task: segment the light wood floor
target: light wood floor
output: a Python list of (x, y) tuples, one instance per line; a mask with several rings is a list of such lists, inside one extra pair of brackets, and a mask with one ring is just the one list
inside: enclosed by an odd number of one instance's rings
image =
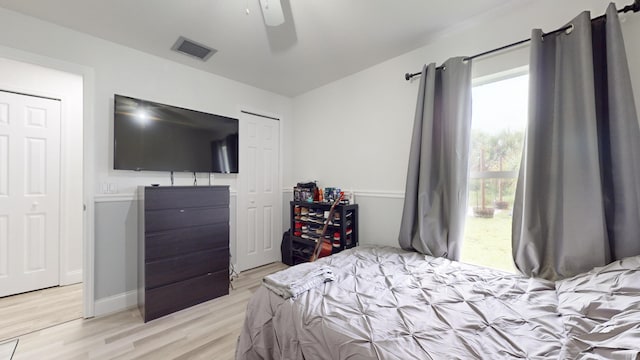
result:
[(82, 317), (82, 283), (73, 285), (56, 287), (0, 298), (0, 341), (15, 337)]
[(21, 337), (13, 360), (36, 359), (211, 359), (221, 360), (234, 358), (237, 339), (244, 320), (247, 303), (252, 293), (256, 290), (264, 276), (288, 267), (281, 263), (275, 263), (242, 273), (233, 282), (234, 289), (228, 295), (181, 311), (144, 324), (136, 308), (105, 317), (87, 320), (77, 320), (39, 331)]

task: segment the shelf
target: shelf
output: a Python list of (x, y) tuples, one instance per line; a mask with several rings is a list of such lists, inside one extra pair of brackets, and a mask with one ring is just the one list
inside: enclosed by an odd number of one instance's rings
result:
[[(325, 202), (313, 202), (295, 201), (291, 201), (291, 204), (295, 206), (306, 207), (310, 207), (319, 208), (317, 207), (326, 208), (328, 211), (331, 207), (333, 203)], [(345, 204), (341, 203), (336, 206), (336, 210), (337, 209), (341, 207), (346, 208), (344, 209), (349, 210), (357, 208), (357, 204)]]
[[(321, 227), (325, 225), (324, 222), (308, 220), (296, 219), (294, 219), (295, 222), (299, 222), (307, 224), (312, 224), (316, 225), (321, 226)], [(339, 228), (341, 228), (341, 224), (335, 224), (331, 223), (327, 225), (330, 227)]]
[(304, 245), (311, 246), (315, 246), (317, 242), (313, 240), (309, 239), (302, 238), (297, 236), (291, 236), (292, 241), (294, 241), (300, 243)]
[[(331, 209), (333, 203), (317, 202), (290, 201), (290, 225), (292, 230), (289, 237), (292, 250), (289, 253), (293, 263), (305, 262), (309, 261), (309, 257), (301, 251), (306, 248), (306, 252), (314, 249), (321, 236), (315, 232), (322, 230), (325, 224), (324, 212)], [(335, 208), (335, 212), (339, 218), (336, 224), (327, 224), (327, 229), (325, 235), (325, 239), (332, 243), (332, 255), (346, 249), (354, 247), (358, 245), (357, 229), (358, 221), (358, 204), (338, 204)], [(301, 228), (295, 229), (296, 224), (304, 226), (310, 231), (302, 233), (313, 238), (305, 238), (293, 235), (294, 231), (301, 231)], [(306, 208), (304, 216), (301, 213), (301, 208)], [(334, 235), (339, 235), (339, 241), (334, 239)]]

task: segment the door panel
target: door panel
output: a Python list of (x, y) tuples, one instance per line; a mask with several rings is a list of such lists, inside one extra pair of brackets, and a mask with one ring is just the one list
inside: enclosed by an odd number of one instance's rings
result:
[(0, 215), (0, 278), (3, 278), (7, 277), (8, 273), (9, 256), (8, 251), (8, 242), (9, 238), (8, 229), (8, 216), (4, 215)]
[(8, 125), (9, 123), (9, 104), (5, 103), (0, 103), (0, 124), (4, 125)]
[(46, 262), (45, 258), (46, 248), (46, 238), (45, 234), (46, 230), (46, 218), (45, 214), (31, 214), (26, 216), (24, 236), (24, 271), (27, 273), (46, 270)]
[(247, 150), (247, 171), (246, 175), (248, 183), (247, 189), (246, 190), (249, 195), (255, 196), (257, 191), (256, 190), (256, 166), (257, 168), (256, 154), (257, 150), (255, 146), (249, 146)]
[(5, 135), (0, 135), (0, 197), (4, 197), (8, 196), (8, 183), (9, 185), (8, 173), (9, 155), (8, 148), (9, 142), (8, 144), (9, 137)]
[(4, 296), (59, 285), (59, 232), (60, 188), (60, 101), (4, 92), (0, 91), (0, 291), (0, 296)]
[(247, 248), (246, 255), (251, 256), (257, 254), (257, 218), (256, 209), (249, 207), (247, 210), (247, 226), (248, 232), (246, 240)]
[(273, 241), (274, 243), (273, 234), (273, 208), (270, 206), (265, 206), (263, 209), (263, 232), (264, 230), (263, 239), (263, 251), (269, 251), (273, 249)]
[(26, 163), (24, 177), (24, 181), (25, 195), (46, 195), (46, 158), (47, 148), (46, 139), (30, 138), (25, 138), (25, 157)]
[(273, 188), (273, 182), (274, 180), (272, 176), (269, 176), (269, 169), (273, 168), (272, 160), (273, 162), (273, 150), (265, 148), (263, 153), (264, 157), (264, 164), (263, 185), (264, 186), (263, 191), (266, 194), (272, 194), (274, 189)]
[(26, 120), (26, 125), (33, 127), (45, 128), (47, 127), (46, 123), (47, 119), (46, 109), (38, 108), (27, 106), (26, 109), (27, 113)]
[(279, 121), (248, 114), (243, 114), (241, 121), (241, 156), (239, 180), (239, 219), (237, 251), (238, 257), (238, 267), (241, 271), (274, 262), (280, 260), (279, 242), (281, 203), (281, 198), (276, 190), (279, 186)]

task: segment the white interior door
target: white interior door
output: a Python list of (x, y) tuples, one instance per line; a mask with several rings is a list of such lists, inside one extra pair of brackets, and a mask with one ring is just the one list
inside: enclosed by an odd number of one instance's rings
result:
[(54, 286), (59, 284), (60, 141), (60, 101), (0, 91), (0, 297)]
[(281, 195), (279, 193), (279, 121), (244, 113), (240, 122), (240, 142), (239, 205), (237, 249), (238, 259), (238, 267), (240, 271), (271, 263), (280, 260)]

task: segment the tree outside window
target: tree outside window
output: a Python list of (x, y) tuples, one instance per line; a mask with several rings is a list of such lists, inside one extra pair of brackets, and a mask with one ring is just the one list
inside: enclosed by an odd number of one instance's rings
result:
[(477, 86), (473, 90), (473, 112), (470, 151), (468, 202), (469, 208), (461, 261), (513, 272), (514, 270), (511, 254), (511, 231), (512, 211), (518, 172), (521, 159), (527, 113), (528, 76), (524, 75)]

